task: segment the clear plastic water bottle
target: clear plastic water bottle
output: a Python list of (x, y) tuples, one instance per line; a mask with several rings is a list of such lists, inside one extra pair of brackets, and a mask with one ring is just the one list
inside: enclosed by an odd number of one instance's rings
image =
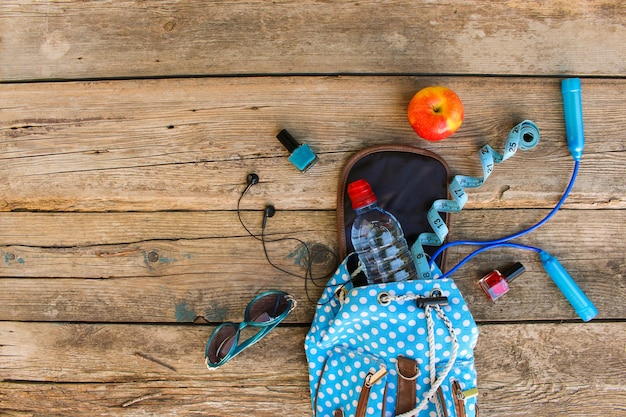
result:
[(417, 279), (417, 272), (407, 243), (400, 225), (394, 216), (378, 206), (376, 197), (367, 181), (361, 179), (348, 184), (348, 194), (353, 208), (357, 215), (351, 229), (351, 241), (362, 265), (369, 284), (374, 284), (397, 281)]

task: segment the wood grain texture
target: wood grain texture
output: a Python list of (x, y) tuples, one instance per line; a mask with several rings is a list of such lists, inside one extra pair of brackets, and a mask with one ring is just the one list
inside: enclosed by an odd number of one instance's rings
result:
[[(278, 328), (259, 343), (219, 370), (208, 372), (203, 362), (203, 346), (213, 327), (207, 326), (165, 326), (56, 324), (1, 322), (0, 327), (0, 404), (11, 404), (8, 415), (73, 415), (134, 416), (143, 414), (172, 415), (245, 416), (310, 415), (306, 363), (302, 346), (306, 328)], [(590, 323), (583, 326), (575, 324), (550, 324), (484, 325), (479, 327), (481, 335), (475, 352), (479, 381), (481, 416), (549, 416), (619, 415), (624, 412), (626, 377), (626, 353), (623, 348), (624, 328), (620, 323)], [(225, 398), (224, 391), (235, 394)]]
[(304, 1), (183, 2), (151, 1), (84, 2), (74, 0), (59, 2), (26, 1), (3, 3), (0, 7), (0, 80), (78, 79), (196, 75), (312, 73), (532, 74), (537, 75), (622, 75), (626, 73), (626, 24), (626, 6), (620, 0), (590, 1), (499, 1), (478, 3), (468, 0), (436, 2), (425, 0), (340, 2)]
[[(5, 289), (0, 295), (0, 320), (96, 322), (216, 322), (240, 320), (242, 312), (253, 295), (272, 288), (288, 291), (301, 301), (301, 308), (289, 320), (295, 323), (307, 323), (312, 320), (314, 305), (307, 296), (316, 301), (322, 291), (309, 282), (307, 290), (303, 280), (274, 269), (266, 262), (261, 243), (246, 235), (233, 212), (159, 213), (1, 213), (0, 220), (5, 227), (0, 234), (0, 241), (10, 241), (18, 229), (23, 242), (0, 247), (0, 282)], [(622, 318), (626, 315), (624, 275), (626, 270), (625, 246), (626, 218), (623, 210), (564, 210), (541, 228), (518, 241), (543, 248), (557, 257), (600, 310), (600, 318)], [(478, 321), (576, 319), (575, 313), (545, 273), (535, 253), (498, 248), (481, 255), (453, 275)], [(335, 212), (280, 211), (267, 223), (268, 240), (295, 236), (306, 242), (315, 252), (313, 270), (317, 278), (334, 270), (336, 245)], [(469, 210), (453, 216), (451, 240), (490, 239), (530, 226), (542, 218), (546, 210)], [(511, 292), (494, 304), (488, 301), (476, 284), (479, 278), (494, 269), (503, 269), (519, 259), (528, 271), (513, 283)], [(301, 277), (305, 276), (307, 252), (299, 241), (286, 240), (267, 244), (268, 254), (274, 264)], [(242, 217), (254, 233), (260, 233), (261, 211), (245, 212)], [(474, 248), (458, 247), (449, 249), (448, 266), (453, 266)], [(600, 235), (603, 247), (596, 246)]]
[[(482, 175), (477, 152), (486, 142), (501, 151), (510, 129), (522, 120), (531, 119), (540, 126), (542, 138), (536, 149), (519, 153), (496, 169), (484, 186), (471, 191), (468, 207), (551, 207), (558, 200), (568, 181), (573, 164), (566, 147), (559, 80), (546, 79), (461, 77), (436, 79), (425, 77), (265, 77), (98, 82), (94, 83), (50, 83), (26, 85), (0, 85), (0, 161), (0, 181), (6, 185), (0, 198), (0, 210), (61, 211), (136, 211), (234, 209), (247, 173), (255, 170), (262, 179), (246, 203), (258, 206), (271, 202), (283, 209), (335, 209), (336, 182), (345, 160), (359, 149), (376, 144), (401, 143), (424, 147), (443, 155), (455, 174)], [(584, 80), (586, 147), (581, 172), (567, 206), (591, 208), (624, 208), (624, 200), (626, 109), (626, 88), (623, 80)], [(465, 123), (450, 141), (433, 144), (419, 139), (406, 120), (406, 107), (413, 93), (432, 82), (448, 85), (461, 95), (466, 111)], [(281, 128), (288, 128), (297, 139), (308, 144), (320, 155), (320, 162), (303, 176), (287, 161), (288, 154), (274, 137)]]
[[(486, 143), (501, 151), (510, 128), (525, 119), (534, 120), (542, 132), (540, 145), (497, 166), (482, 188), (468, 190), (469, 200), (463, 212), (451, 216), (451, 240), (493, 238), (533, 225), (554, 206), (566, 186), (574, 165), (566, 147), (560, 79), (582, 77), (586, 146), (578, 179), (563, 209), (539, 230), (517, 241), (543, 248), (557, 257), (599, 309), (598, 319), (583, 324), (543, 270), (535, 254), (503, 248), (482, 253), (453, 275), (482, 332), (475, 352), (482, 416), (626, 416), (626, 304), (626, 217), (626, 3), (618, 0), (529, 1), (407, 0), (336, 2), (319, 0), (169, 1), (44, 1), (22, 0), (0, 3), (0, 416), (311, 416), (307, 366), (302, 345), (321, 289), (268, 264), (262, 245), (240, 226), (235, 209), (249, 172), (261, 177), (241, 203), (242, 217), (253, 233), (261, 233), (262, 208), (272, 203), (278, 211), (264, 229), (269, 240), (298, 237), (313, 248), (316, 276), (334, 270), (336, 189), (340, 169), (356, 151), (378, 144), (405, 144), (424, 147), (443, 156), (455, 174), (480, 176), (477, 150)], [(228, 320), (239, 322), (251, 297), (272, 287), (296, 296), (299, 307), (269, 336), (218, 371), (208, 372), (203, 364), (204, 344), (215, 326)], [(452, 138), (436, 144), (420, 140), (407, 123), (406, 108), (415, 91), (430, 85), (445, 85), (458, 92), (466, 108), (463, 126)], [(520, 260), (528, 270), (497, 303), (490, 303), (475, 283), (482, 275)], [(321, 157), (318, 164), (303, 176), (295, 170), (275, 135), (284, 127)], [(308, 255), (301, 242), (289, 239), (266, 244), (271, 261), (281, 268), (302, 276)], [(459, 246), (448, 249), (449, 267), (465, 257), (472, 248)]]

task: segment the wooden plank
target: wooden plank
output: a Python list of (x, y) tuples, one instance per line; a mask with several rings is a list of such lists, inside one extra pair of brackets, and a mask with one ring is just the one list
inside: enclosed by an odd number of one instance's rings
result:
[[(558, 79), (516, 78), (334, 77), (226, 78), (0, 85), (0, 182), (6, 184), (0, 202), (0, 210), (59, 211), (134, 211), (234, 209), (248, 173), (255, 170), (262, 178), (247, 202), (254, 208), (271, 201), (283, 209), (334, 209), (337, 178), (346, 159), (358, 150), (377, 144), (400, 143), (424, 147), (443, 155), (455, 174), (481, 175), (477, 152), (487, 142), (500, 151), (511, 127), (525, 119), (534, 120), (541, 128), (542, 140), (536, 149), (520, 152), (498, 168), (483, 187), (471, 191), (468, 207), (550, 207), (557, 201), (569, 179), (573, 164), (565, 145), (562, 101)], [(586, 150), (579, 179), (567, 204), (571, 207), (624, 208), (623, 192), (626, 163), (624, 145), (626, 89), (623, 80), (590, 79), (583, 81), (586, 136)], [(431, 84), (446, 84), (458, 92), (466, 105), (465, 122), (455, 136), (438, 144), (418, 139), (406, 120), (406, 105), (415, 91)], [(298, 140), (309, 143), (320, 156), (320, 162), (303, 176), (286, 160), (287, 153), (274, 137), (281, 128), (288, 128)]]
[[(625, 268), (626, 87), (626, 3), (618, 1), (476, 2), (468, 0), (336, 3), (313, 0), (268, 2), (257, 0), (233, 3), (193, 1), (43, 2), (29, 0), (0, 4), (0, 308), (0, 416), (110, 416), (175, 415), (247, 416), (310, 415), (307, 368), (302, 345), (321, 289), (271, 267), (260, 242), (247, 235), (238, 222), (235, 208), (249, 171), (259, 173), (261, 181), (243, 201), (243, 219), (259, 234), (262, 208), (271, 202), (279, 211), (265, 230), (271, 239), (295, 236), (326, 252), (314, 264), (324, 273), (335, 269), (328, 251), (336, 249), (335, 196), (338, 175), (346, 160), (358, 150), (377, 144), (400, 143), (422, 146), (444, 156), (455, 174), (480, 175), (476, 151), (487, 142), (499, 150), (510, 128), (529, 118), (541, 127), (541, 146), (505, 161), (482, 188), (467, 191), (471, 199), (463, 212), (452, 216), (452, 239), (484, 239), (532, 225), (556, 203), (567, 183), (573, 165), (565, 144), (560, 78), (582, 75), (586, 146), (580, 175), (564, 209), (540, 230), (518, 241), (545, 248), (559, 259), (598, 308), (599, 318), (583, 324), (544, 272), (534, 253), (502, 249), (482, 254), (453, 275), (480, 326), (481, 336), (476, 352), (482, 416), (626, 415)], [(298, 308), (268, 337), (222, 369), (208, 373), (203, 363), (203, 345), (217, 323), (241, 320), (245, 306), (253, 296), (272, 287), (290, 292), (299, 300)], [(454, 137), (437, 144), (418, 140), (406, 121), (406, 105), (417, 89), (436, 83), (458, 91), (467, 109), (464, 125)], [(494, 304), (489, 302), (475, 283), (483, 274), (521, 260), (528, 271), (512, 284), (511, 292)], [(321, 162), (302, 176), (286, 160), (287, 153), (273, 137), (283, 127), (317, 151)], [(306, 252), (297, 240), (281, 240), (266, 247), (274, 264), (303, 274)], [(470, 253), (468, 246), (449, 250), (449, 266)]]
[(446, 73), (450, 74), (623, 75), (626, 71), (626, 8), (620, 0), (598, 2), (581, 0), (534, 2), (520, 0), (479, 4), (469, 0), (455, 0), (440, 2), (407, 0), (401, 1), (345, 3), (320, 3), (314, 0), (269, 2), (253, 0), (238, 3), (191, 1), (174, 3), (162, 0), (149, 2), (121, 1), (102, 4), (75, 0), (43, 3), (32, 1), (3, 2), (0, 8), (0, 80), (11, 80), (173, 76), (188, 75), (318, 73)]
[[(0, 242), (7, 242), (0, 249), (0, 283), (5, 290), (0, 293), (0, 320), (52, 321), (175, 322), (240, 320), (245, 306), (254, 295), (272, 287), (288, 291), (302, 301), (291, 322), (310, 322), (320, 290), (308, 282), (308, 291), (303, 280), (273, 269), (266, 261), (261, 243), (246, 235), (233, 212), (102, 213), (0, 213)], [(600, 310), (599, 318), (626, 318), (624, 271), (626, 267), (624, 235), (626, 224), (626, 212), (622, 210), (562, 210), (543, 227), (518, 241), (543, 248), (557, 257)], [(576, 315), (546, 274), (534, 252), (499, 249), (483, 253), (453, 276), (479, 321), (576, 319)], [(321, 251), (314, 264), (314, 273), (317, 278), (334, 270), (335, 259), (325, 251), (336, 249), (336, 232), (334, 211), (279, 211), (267, 224), (268, 239), (296, 236)], [(450, 240), (491, 239), (528, 227), (543, 218), (547, 210), (469, 210), (452, 216)], [(488, 301), (476, 284), (479, 278), (493, 269), (502, 269), (519, 259), (529, 270), (512, 284), (511, 292), (494, 304)], [(302, 277), (306, 270), (306, 251), (298, 241), (288, 240), (266, 244), (273, 263)], [(253, 233), (260, 233), (261, 210), (242, 213)], [(453, 266), (470, 252), (470, 247), (452, 247), (449, 252), (449, 267)]]
[[(307, 368), (302, 344), (307, 328), (280, 328), (219, 370), (208, 372), (203, 362), (203, 346), (213, 328), (208, 326), (162, 326), (61, 324), (0, 322), (0, 411), (9, 415), (75, 415), (130, 416), (151, 414), (185, 416), (189, 415), (270, 416), (285, 414), (296, 416), (310, 415)], [(556, 415), (589, 416), (621, 415), (625, 411), (626, 385), (626, 353), (623, 348), (625, 329), (621, 323), (592, 322), (587, 324), (525, 324), (480, 326), (481, 335), (475, 352), (480, 396), (481, 416), (551, 416)]]

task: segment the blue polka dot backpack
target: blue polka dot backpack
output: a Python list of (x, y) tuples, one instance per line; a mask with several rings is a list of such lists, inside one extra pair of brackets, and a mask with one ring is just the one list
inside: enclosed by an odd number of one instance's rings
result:
[[(405, 146), (386, 146), (366, 149), (354, 156), (347, 164), (341, 177), (338, 195), (339, 246), (343, 261), (327, 284), (318, 302), (313, 322), (305, 341), (313, 413), (314, 417), (393, 416), (445, 417), (477, 416), (477, 384), (473, 353), (478, 337), (477, 326), (458, 288), (451, 279), (429, 280), (423, 279), (366, 286), (349, 238), (349, 232), (354, 216), (345, 192), (347, 183), (359, 178), (365, 178), (376, 191), (380, 205), (395, 215), (401, 224), (409, 244), (429, 228), (425, 213), (435, 199), (446, 198), (449, 170), (444, 161), (436, 155), (422, 149)], [(437, 263), (440, 267), (444, 260), (440, 258)]]

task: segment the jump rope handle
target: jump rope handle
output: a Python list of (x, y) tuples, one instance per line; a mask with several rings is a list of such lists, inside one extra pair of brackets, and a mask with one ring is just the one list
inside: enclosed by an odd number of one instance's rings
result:
[(564, 107), (564, 115), (566, 128), (567, 144), (574, 161), (581, 161), (584, 145), (584, 129), (582, 111), (582, 107), (581, 86), (580, 79), (576, 78), (562, 80), (562, 91)]
[[(573, 158), (577, 163), (581, 159), (584, 146), (584, 129), (582, 113), (581, 82), (579, 78), (570, 78), (562, 81), (562, 91), (564, 107), (564, 114), (568, 148)], [(598, 311), (591, 301), (578, 286), (569, 274), (556, 258), (542, 250), (539, 255), (545, 270), (572, 306), (580, 318), (586, 322), (596, 317)]]
[(539, 255), (545, 270), (572, 306), (578, 315), (583, 321), (587, 322), (596, 317), (598, 311), (591, 301), (578, 286), (569, 274), (556, 258), (542, 250)]

